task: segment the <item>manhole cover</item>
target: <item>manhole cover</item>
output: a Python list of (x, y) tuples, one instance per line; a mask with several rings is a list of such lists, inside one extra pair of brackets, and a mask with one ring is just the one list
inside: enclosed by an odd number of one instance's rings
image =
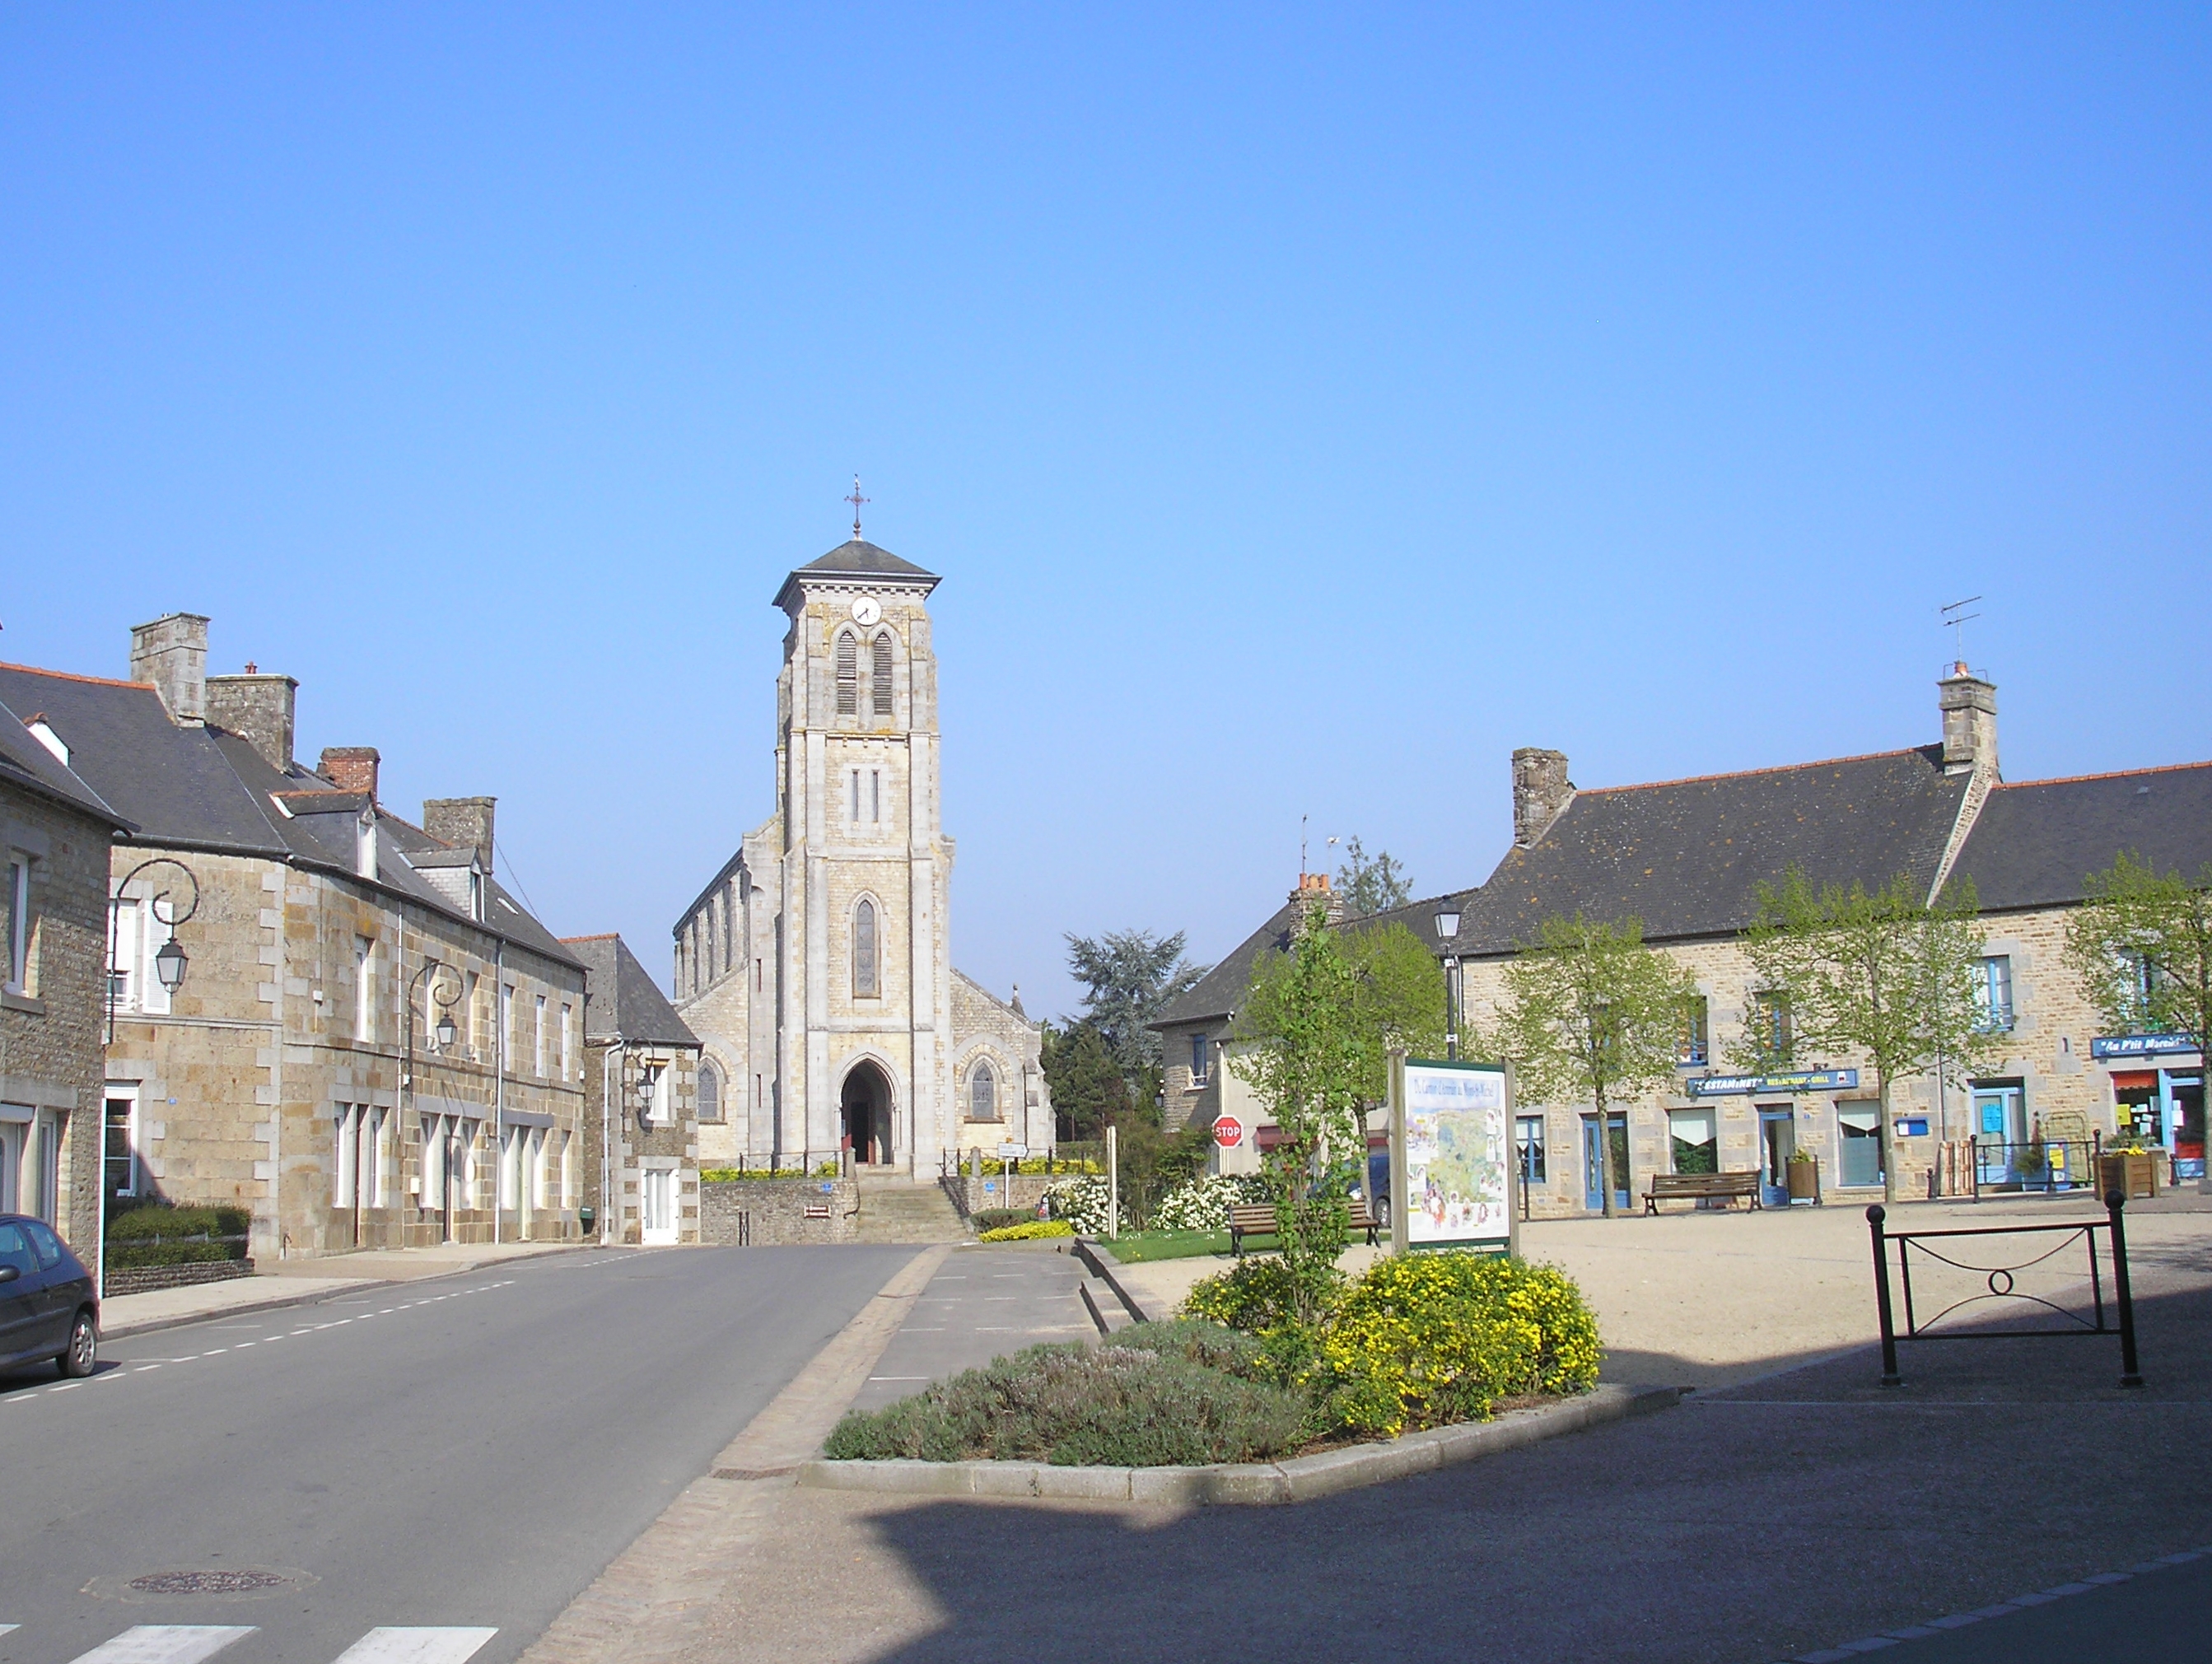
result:
[(161, 1595), (213, 1594), (236, 1594), (272, 1590), (292, 1581), (282, 1573), (256, 1569), (204, 1569), (152, 1573), (129, 1580), (129, 1588), (137, 1594)]

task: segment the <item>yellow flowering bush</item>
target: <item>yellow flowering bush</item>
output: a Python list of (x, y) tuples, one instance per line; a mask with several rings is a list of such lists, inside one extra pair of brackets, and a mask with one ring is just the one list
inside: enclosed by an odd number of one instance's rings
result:
[(1574, 1283), (1556, 1269), (1506, 1259), (1448, 1252), (1397, 1256), (1379, 1261), (1348, 1291), (1322, 1326), (1307, 1374), (1322, 1430), (1393, 1436), (1407, 1429), (1487, 1418), (1498, 1400), (1528, 1394), (1568, 1394), (1587, 1390), (1595, 1383), (1601, 1350), (1595, 1323)]
[(1075, 1234), (1074, 1225), (1065, 1220), (1033, 1220), (1024, 1223), (983, 1230), (976, 1239), (982, 1243), (1008, 1242), (1058, 1237), (1070, 1237)]

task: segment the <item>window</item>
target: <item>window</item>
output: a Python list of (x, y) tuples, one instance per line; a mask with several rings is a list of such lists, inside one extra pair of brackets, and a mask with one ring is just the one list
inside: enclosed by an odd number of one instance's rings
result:
[(140, 1175), (137, 1147), (137, 1089), (134, 1086), (119, 1088), (110, 1086), (106, 1098), (104, 1157), (106, 1187), (110, 1198), (130, 1198), (139, 1194)]
[(29, 888), (30, 862), (26, 856), (10, 854), (6, 865), (4, 891), (0, 891), (0, 981), (9, 992), (21, 995), (28, 993), (31, 937)]
[(346, 1211), (357, 1205), (359, 1124), (360, 1108), (339, 1103), (334, 1107), (333, 1187), (332, 1207)]
[(1709, 1002), (1705, 996), (1695, 996), (1685, 1003), (1676, 1061), (1684, 1066), (1703, 1066), (1709, 1061)]
[(460, 1045), (473, 1057), (473, 1049), (477, 1042), (480, 1018), (478, 994), (481, 978), (477, 972), (466, 973), (462, 1015), (460, 1021), (461, 1035)]
[(702, 968), (707, 980), (711, 981), (715, 970), (718, 954), (717, 921), (714, 907), (711, 902), (702, 914), (704, 937), (704, 956)]
[(559, 1045), (558, 1059), (561, 1079), (565, 1082), (572, 1079), (573, 1060), (572, 1056), (573, 1005), (564, 1001), (560, 1008)]
[(514, 1023), (514, 985), (506, 984), (501, 987), (498, 1018), (499, 1026), (497, 1065), (503, 1070), (510, 1066)]
[(1747, 1039), (1765, 1065), (1775, 1067), (1784, 1066), (1791, 1061), (1794, 1053), (1794, 1039), (1788, 995), (1779, 991), (1769, 990), (1753, 993), (1747, 1016)]
[(1837, 1107), (1839, 1138), (1838, 1181), (1844, 1187), (1870, 1187), (1883, 1182), (1881, 1152), (1879, 1101), (1839, 1101)]
[(374, 1029), (374, 1007), (373, 994), (374, 941), (368, 937), (357, 937), (356, 947), (356, 969), (355, 991), (354, 1037), (357, 1042), (368, 1042), (375, 1039)]
[(1516, 1118), (1516, 1145), (1519, 1157), (1521, 1181), (1524, 1186), (1547, 1183), (1547, 1175), (1544, 1119), (1540, 1116), (1521, 1116)]
[(699, 1068), (697, 1087), (698, 1119), (703, 1122), (719, 1122), (723, 1119), (720, 1072), (714, 1064), (702, 1058)]
[(1668, 1112), (1673, 1169), (1675, 1174), (1712, 1174), (1719, 1170), (1716, 1116), (1711, 1108)]
[(533, 1073), (541, 1078), (545, 1077), (547, 1059), (546, 1039), (546, 1018), (548, 1002), (546, 995), (536, 995), (534, 1005), (533, 1048)]
[(994, 1121), (999, 1119), (995, 1073), (988, 1062), (979, 1062), (971, 1072), (969, 1085), (970, 1097), (970, 1120)]
[(836, 651), (836, 711), (838, 714), (856, 714), (858, 708), (857, 638), (848, 631), (841, 634), (837, 640)]
[(726, 887), (721, 896), (723, 956), (722, 969), (726, 974), (735, 967), (733, 920), (734, 907), (731, 890)]
[(861, 771), (858, 769), (850, 770), (850, 805), (849, 820), (855, 824), (860, 823), (861, 809), (860, 797), (861, 788), (860, 785)]
[(872, 901), (862, 899), (855, 911), (853, 930), (853, 983), (855, 997), (879, 998), (876, 908)]
[(893, 659), (891, 639), (888, 633), (877, 635), (872, 642), (872, 702), (873, 715), (887, 717), (893, 714), (892, 665)]
[(880, 771), (872, 769), (869, 771), (870, 809), (869, 818), (872, 824), (880, 823)]
[(1210, 1036), (1200, 1032), (1191, 1036), (1191, 1072), (1193, 1085), (1204, 1086), (1209, 1079)]
[(418, 1128), (422, 1143), (419, 1167), (421, 1175), (420, 1205), (425, 1211), (436, 1211), (444, 1207), (447, 1171), (447, 1132), (443, 1118), (428, 1117), (422, 1120)]
[(170, 1010), (168, 993), (153, 969), (152, 956), (173, 934), (145, 902), (133, 899), (116, 902), (111, 907), (109, 971), (112, 999), (116, 1009), (162, 1015)]
[(2012, 976), (2009, 956), (1981, 956), (1973, 965), (1974, 996), (1980, 1012), (1978, 1026), (1985, 1032), (2009, 1032), (2014, 1025)]

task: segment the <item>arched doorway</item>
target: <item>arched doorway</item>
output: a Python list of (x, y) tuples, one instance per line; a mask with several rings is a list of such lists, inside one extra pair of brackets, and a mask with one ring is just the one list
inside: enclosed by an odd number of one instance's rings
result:
[(893, 1104), (890, 1084), (881, 1067), (872, 1060), (862, 1060), (846, 1075), (840, 1095), (843, 1131), (857, 1163), (866, 1165), (890, 1165), (894, 1162)]

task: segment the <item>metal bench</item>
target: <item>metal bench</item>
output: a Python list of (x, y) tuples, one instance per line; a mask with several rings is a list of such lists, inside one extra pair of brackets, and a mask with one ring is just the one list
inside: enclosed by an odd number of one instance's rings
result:
[(1714, 1198), (1727, 1202), (1737, 1198), (1747, 1198), (1753, 1209), (1763, 1208), (1762, 1176), (1755, 1169), (1698, 1174), (1664, 1174), (1653, 1175), (1644, 1196), (1646, 1214), (1656, 1215), (1661, 1201), (1686, 1200), (1699, 1202)]
[[(1278, 1231), (1276, 1212), (1272, 1205), (1233, 1205), (1230, 1210), (1230, 1230), (1233, 1254), (1241, 1258), (1244, 1236), (1275, 1236)], [(1376, 1246), (1379, 1225), (1364, 1200), (1351, 1201), (1350, 1229), (1356, 1233), (1364, 1233), (1368, 1246)]]

